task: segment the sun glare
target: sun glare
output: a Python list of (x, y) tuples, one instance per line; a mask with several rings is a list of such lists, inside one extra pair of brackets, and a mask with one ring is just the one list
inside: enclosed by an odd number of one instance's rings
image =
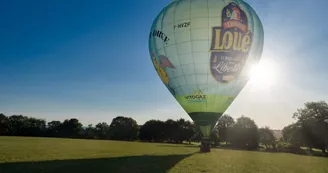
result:
[(258, 64), (253, 66), (251, 70), (250, 69), (250, 74), (251, 78), (249, 82), (251, 86), (252, 87), (253, 87), (256, 89), (267, 89), (274, 84), (276, 76), (275, 73), (275, 69), (272, 64), (266, 61), (262, 61)]

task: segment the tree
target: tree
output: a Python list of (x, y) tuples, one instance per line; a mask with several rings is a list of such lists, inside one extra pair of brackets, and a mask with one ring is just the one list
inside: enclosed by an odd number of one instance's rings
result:
[(110, 137), (110, 126), (105, 122), (101, 122), (103, 123), (99, 123), (96, 125), (94, 131), (95, 129), (95, 136), (99, 139), (109, 139)]
[(217, 130), (219, 135), (220, 140), (226, 142), (227, 144), (227, 141), (228, 129), (232, 128), (235, 123), (234, 119), (230, 116), (225, 114), (226, 115), (224, 115), (219, 119), (217, 124), (216, 127)]
[(292, 124), (291, 124), (283, 128), (282, 132), (283, 136), (283, 140), (286, 142), (288, 142), (292, 144), (297, 144), (295, 145), (300, 147), (302, 142), (301, 143), (301, 138), (295, 138), (297, 135), (296, 134), (300, 132), (300, 127), (296, 126), (298, 125), (294, 123)]
[(12, 115), (5, 121), (8, 121), (8, 134), (15, 136), (44, 136), (46, 129), (46, 121), (42, 119), (38, 119), (33, 117), (28, 117), (20, 115)]
[(27, 132), (25, 131), (28, 127), (29, 123), (28, 122), (28, 117), (27, 117), (20, 115), (13, 115), (11, 116), (10, 116), (8, 120), (9, 120), (9, 130), (11, 135), (16, 136), (26, 136), (27, 134)]
[(28, 117), (27, 121), (25, 121), (25, 129), (24, 129), (27, 136), (44, 136), (46, 131), (46, 121), (43, 119), (39, 119), (32, 117)]
[(258, 127), (257, 126), (253, 120), (247, 117), (241, 116), (243, 117), (238, 118), (236, 122), (228, 133), (228, 139), (234, 147), (239, 148), (251, 149), (255, 149), (258, 147), (259, 139)]
[[(294, 153), (296, 152), (296, 153), (300, 152), (301, 148), (300, 147), (306, 143), (303, 133), (302, 127), (298, 126), (300, 125), (296, 123), (293, 123), (283, 128), (282, 132), (283, 136), (282, 138), (284, 142), (288, 142), (291, 146), (289, 148), (285, 148)], [(312, 150), (311, 148), (310, 150)]]
[(76, 138), (82, 137), (83, 135), (83, 130), (82, 125), (77, 118), (73, 118), (69, 120), (68, 119), (63, 122), (60, 127), (60, 131), (61, 137)]
[(202, 134), (200, 130), (196, 125), (197, 124), (193, 124), (193, 128), (194, 134), (192, 137), (191, 141), (200, 143), (203, 135)]
[(214, 146), (220, 145), (220, 139), (218, 130), (217, 130), (215, 127), (211, 133), (211, 137), (210, 135), (212, 142), (213, 144), (214, 142)]
[(308, 147), (321, 149), (323, 153), (326, 153), (326, 148), (328, 148), (328, 105), (326, 102), (322, 101), (317, 101), (319, 102), (309, 102), (305, 103), (305, 107), (297, 110), (294, 114), (293, 118), (297, 118), (298, 119), (297, 124), (301, 127), (302, 133)]
[(96, 129), (94, 128), (92, 124), (89, 124), (87, 128), (85, 130), (85, 138), (88, 139), (96, 139), (97, 137), (96, 133)]
[(275, 148), (275, 138), (272, 130), (268, 127), (263, 127), (265, 128), (261, 128), (259, 129), (260, 143), (263, 143), (261, 144), (265, 145), (266, 149), (268, 149), (270, 145), (273, 148)]
[(0, 116), (0, 136), (3, 135), (9, 135), (9, 121), (8, 117), (1, 113)]
[(164, 142), (164, 129), (165, 125), (163, 121), (157, 120), (150, 120), (145, 123), (145, 124), (141, 126), (139, 134), (139, 137), (141, 141), (156, 142)]
[(191, 138), (192, 138), (195, 132), (194, 131), (194, 126), (192, 122), (188, 121), (185, 121), (187, 120), (180, 118), (182, 119), (177, 120), (177, 123), (179, 127), (179, 141), (180, 143), (184, 141), (189, 141), (189, 143), (191, 142)]
[(50, 121), (52, 122), (48, 122), (47, 132), (47, 136), (52, 137), (60, 137), (60, 135), (62, 124), (60, 121)]
[(109, 128), (110, 134), (110, 138), (114, 140), (126, 140), (128, 141), (137, 139), (138, 133), (138, 125), (136, 121), (134, 119), (126, 117), (118, 116), (112, 120), (112, 122), (110, 125), (110, 130)]
[[(169, 130), (170, 128), (169, 134), (171, 134), (170, 139), (174, 139), (174, 142), (177, 143), (183, 143), (183, 141), (187, 141), (192, 142), (190, 141), (194, 133), (193, 128), (193, 124), (189, 121), (184, 120), (186, 119), (181, 118), (176, 121), (170, 120), (166, 121), (166, 124), (168, 121), (171, 123), (167, 123), (174, 126), (168, 127)], [(170, 132), (174, 131), (173, 132), (173, 133)]]
[(177, 122), (171, 119), (167, 119), (169, 120), (165, 121), (164, 126), (165, 124), (164, 128), (164, 132), (165, 140), (170, 143), (174, 142), (178, 143), (180, 142), (179, 140), (179, 136), (181, 132), (180, 131), (179, 126)]

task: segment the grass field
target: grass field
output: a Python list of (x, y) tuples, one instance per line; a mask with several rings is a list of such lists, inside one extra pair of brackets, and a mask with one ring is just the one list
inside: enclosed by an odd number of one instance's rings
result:
[(198, 153), (199, 149), (198, 146), (144, 143), (88, 140), (61, 139), (39, 138), (5, 137), (0, 137), (0, 173), (104, 173), (137, 173), (141, 172), (146, 173), (186, 173), (207, 172), (232, 173), (236, 172), (251, 173), (259, 172), (268, 173), (309, 173), (316, 172), (321, 173), (328, 172), (328, 158), (304, 156), (282, 153), (272, 153), (231, 150), (217, 149), (212, 149), (212, 152), (204, 154)]

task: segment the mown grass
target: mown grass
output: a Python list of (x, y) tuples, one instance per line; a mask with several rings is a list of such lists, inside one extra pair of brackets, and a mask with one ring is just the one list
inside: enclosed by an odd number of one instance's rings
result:
[(175, 173), (218, 172), (222, 173), (247, 172), (251, 173), (258, 172), (271, 173), (296, 172), (294, 173), (328, 172), (328, 158), (304, 156), (284, 153), (271, 153), (222, 149), (212, 149), (211, 153), (198, 153), (199, 149), (198, 146), (188, 145), (161, 144), (132, 142), (107, 141), (87, 140), (65, 139), (37, 138), (12, 137), (0, 137), (0, 173), (7, 173), (94, 173), (142, 173), (160, 173), (164, 172)]

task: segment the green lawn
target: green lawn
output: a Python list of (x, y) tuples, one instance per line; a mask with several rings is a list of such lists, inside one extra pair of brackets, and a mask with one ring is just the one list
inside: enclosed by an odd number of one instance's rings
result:
[(224, 173), (245, 172), (254, 173), (256, 172), (271, 173), (294, 173), (328, 172), (328, 158), (304, 156), (281, 153), (271, 153), (216, 149), (212, 149), (212, 152), (206, 154), (198, 153), (199, 149), (198, 146), (159, 144), (132, 142), (100, 141), (94, 140), (54, 139), (46, 138), (30, 138), (8, 137), (0, 137), (0, 173), (86, 173), (136, 173), (140, 172), (147, 173), (160, 173), (164, 172), (177, 173), (215, 172)]

